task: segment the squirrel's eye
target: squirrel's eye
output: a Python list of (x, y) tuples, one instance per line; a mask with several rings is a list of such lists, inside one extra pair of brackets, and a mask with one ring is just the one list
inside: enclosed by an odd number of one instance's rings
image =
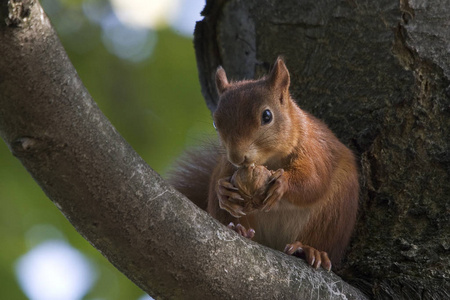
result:
[(268, 109), (267, 109), (263, 111), (261, 120), (261, 124), (264, 125), (268, 124), (272, 121), (273, 117), (271, 111)]
[(213, 120), (213, 126), (216, 131), (217, 129), (215, 122)]

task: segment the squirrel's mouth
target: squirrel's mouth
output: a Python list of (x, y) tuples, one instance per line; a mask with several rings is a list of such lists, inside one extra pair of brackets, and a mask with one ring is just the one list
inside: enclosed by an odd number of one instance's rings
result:
[(244, 168), (242, 167), (248, 168), (252, 168), (253, 166), (253, 168), (257, 165), (259, 165), (255, 162), (257, 161), (247, 162), (243, 162), (238, 164), (234, 163), (231, 160), (230, 163), (234, 165), (237, 168)]

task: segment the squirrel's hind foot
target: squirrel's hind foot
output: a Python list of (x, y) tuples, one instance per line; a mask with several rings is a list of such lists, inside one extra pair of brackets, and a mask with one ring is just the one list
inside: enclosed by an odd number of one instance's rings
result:
[(320, 251), (312, 247), (307, 245), (303, 245), (302, 243), (297, 241), (291, 244), (286, 245), (284, 252), (289, 255), (297, 256), (305, 260), (308, 264), (317, 269), (321, 266), (328, 271), (332, 270), (331, 269), (332, 265), (327, 253), (323, 251)]

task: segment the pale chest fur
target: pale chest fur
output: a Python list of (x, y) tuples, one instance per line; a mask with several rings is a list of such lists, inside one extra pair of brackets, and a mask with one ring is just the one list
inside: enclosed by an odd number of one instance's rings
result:
[(283, 199), (282, 199), (277, 207), (268, 212), (257, 212), (249, 218), (250, 227), (255, 229), (255, 241), (271, 248), (283, 251), (287, 243), (288, 244), (298, 240), (302, 230), (309, 220), (311, 215), (311, 208), (301, 208), (290, 203)]

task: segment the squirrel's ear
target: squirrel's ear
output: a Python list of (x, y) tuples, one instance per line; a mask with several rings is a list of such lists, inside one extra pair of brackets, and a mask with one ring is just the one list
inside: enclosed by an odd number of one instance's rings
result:
[(270, 73), (267, 78), (267, 81), (269, 85), (272, 89), (278, 90), (284, 93), (284, 92), (288, 92), (290, 83), (290, 77), (289, 72), (282, 58), (278, 57)]
[(225, 90), (226, 90), (229, 85), (225, 71), (221, 66), (219, 66), (216, 72), (215, 78), (217, 91), (220, 96)]

